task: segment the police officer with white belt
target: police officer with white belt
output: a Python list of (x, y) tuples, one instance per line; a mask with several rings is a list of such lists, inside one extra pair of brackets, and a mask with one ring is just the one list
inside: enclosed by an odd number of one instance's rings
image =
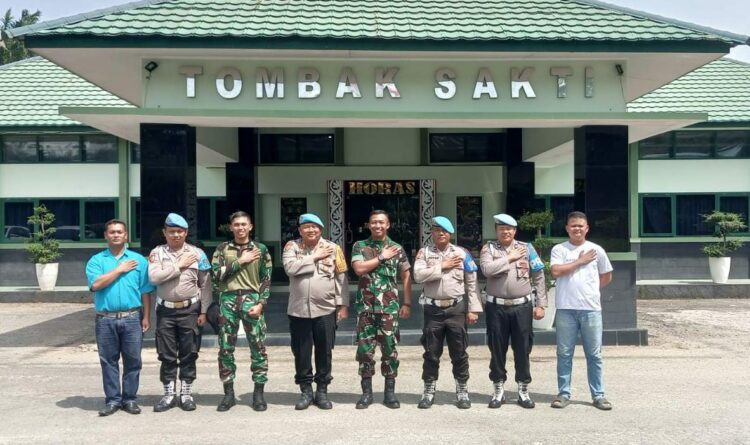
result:
[(465, 324), (475, 324), (482, 309), (478, 291), (476, 273), (478, 269), (473, 259), (467, 250), (450, 243), (451, 236), (454, 232), (452, 222), (443, 216), (433, 217), (431, 234), (433, 246), (421, 248), (415, 260), (414, 277), (416, 282), (425, 283), (420, 302), (424, 308), (424, 326), (421, 341), (424, 348), (422, 378), (424, 382), (424, 394), (417, 407), (424, 409), (430, 408), (434, 399), (440, 359), (446, 338), (456, 383), (457, 407), (465, 409), (471, 406), (468, 394), (467, 381), (469, 377), (469, 359), (466, 349), (468, 332)]
[[(182, 409), (188, 411), (196, 410), (196, 406), (192, 396), (192, 384), (196, 377), (196, 361), (198, 357), (198, 326), (203, 326), (206, 322), (206, 312), (211, 302), (211, 266), (204, 252), (200, 249), (187, 243), (188, 222), (178, 214), (170, 213), (166, 219), (163, 231), (167, 243), (154, 248), (149, 256), (149, 280), (157, 286), (156, 313), (157, 317), (156, 342), (158, 357), (161, 362), (160, 379), (164, 387), (164, 395), (154, 407), (154, 411), (159, 412), (165, 411), (177, 405), (178, 399)], [(179, 369), (181, 384), (179, 400), (176, 395), (176, 380)]]
[(543, 318), (547, 300), (544, 273), (544, 265), (531, 244), (515, 241), (517, 221), (508, 214), (499, 214), (494, 216), (497, 240), (486, 243), (481, 250), (480, 259), (480, 267), (486, 278), (487, 301), (485, 306), (488, 341), (491, 357), (489, 377), (493, 383), (494, 391), (489, 404), (489, 408), (499, 408), (505, 401), (504, 389), (503, 385), (507, 378), (506, 365), (506, 354), (510, 342), (514, 351), (515, 377), (518, 387), (518, 396), (517, 403), (524, 408), (534, 408), (535, 405), (528, 393), (528, 385), (531, 381), (529, 358), (533, 337), (532, 318), (539, 319)]

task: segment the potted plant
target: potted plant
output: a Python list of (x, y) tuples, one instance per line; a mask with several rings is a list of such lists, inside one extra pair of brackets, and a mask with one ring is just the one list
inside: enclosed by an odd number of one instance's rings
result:
[(704, 245), (703, 251), (709, 258), (709, 265), (711, 277), (714, 283), (727, 283), (731, 265), (731, 257), (728, 256), (730, 253), (739, 249), (743, 246), (744, 242), (736, 239), (727, 239), (728, 235), (744, 230), (747, 226), (739, 214), (730, 212), (722, 212), (714, 210), (711, 214), (703, 215), (704, 221), (713, 225), (715, 230), (714, 236), (722, 240), (714, 243)]
[(55, 215), (50, 211), (43, 204), (34, 208), (33, 214), (28, 217), (28, 223), (34, 225), (35, 230), (27, 241), (25, 247), (30, 255), (30, 260), (36, 265), (36, 273), (39, 286), (42, 291), (50, 291), (54, 289), (58, 273), (58, 263), (56, 262), (61, 255), (59, 248), (59, 241), (52, 237), (57, 228), (51, 226), (55, 219)]
[(535, 233), (535, 238), (532, 242), (532, 244), (542, 260), (545, 266), (544, 273), (547, 291), (548, 303), (544, 318), (540, 320), (533, 320), (533, 327), (536, 329), (551, 329), (553, 325), (556, 311), (555, 302), (555, 282), (552, 276), (550, 268), (550, 255), (554, 242), (551, 238), (543, 236), (542, 231), (545, 227), (554, 221), (554, 214), (549, 210), (544, 211), (530, 212), (525, 212), (518, 220), (519, 227), (523, 230)]

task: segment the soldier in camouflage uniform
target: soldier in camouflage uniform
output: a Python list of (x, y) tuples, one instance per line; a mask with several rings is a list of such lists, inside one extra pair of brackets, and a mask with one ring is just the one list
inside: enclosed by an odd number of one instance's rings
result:
[[(395, 395), (395, 384), (399, 363), (396, 347), (399, 336), (398, 319), (410, 317), (411, 299), (411, 287), (410, 266), (403, 248), (388, 237), (387, 232), (390, 227), (389, 217), (385, 211), (375, 210), (370, 214), (369, 221), (370, 237), (354, 244), (352, 250), (352, 268), (360, 278), (355, 303), (358, 318), (357, 323), (357, 346), (356, 358), (359, 363), (359, 371), (363, 393), (356, 405), (356, 409), (366, 409), (372, 402), (372, 377), (375, 372), (375, 347), (380, 343), (381, 355), (381, 371), (385, 379), (384, 405), (390, 408), (399, 408), (400, 404)], [(404, 288), (404, 303), (399, 304), (397, 277), (400, 275)]]
[(250, 216), (246, 212), (237, 211), (230, 216), (230, 227), (235, 239), (222, 243), (215, 250), (212, 261), (214, 279), (218, 285), (220, 293), (219, 374), (224, 386), (224, 397), (216, 410), (226, 411), (236, 404), (233, 384), (236, 370), (234, 351), (240, 322), (242, 322), (250, 347), (252, 378), (255, 383), (252, 406), (255, 411), (264, 411), (267, 407), (264, 397), (264, 385), (267, 380), (267, 355), (264, 341), (267, 328), (263, 312), (269, 296), (272, 270), (272, 259), (265, 245), (250, 240), (250, 234), (253, 228)]

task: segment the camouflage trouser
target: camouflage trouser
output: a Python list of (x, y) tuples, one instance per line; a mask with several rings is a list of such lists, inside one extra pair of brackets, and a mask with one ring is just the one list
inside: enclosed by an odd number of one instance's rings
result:
[(239, 296), (230, 291), (222, 294), (220, 298), (219, 337), (219, 354), (218, 358), (220, 378), (222, 382), (230, 382), (234, 380), (236, 375), (236, 367), (234, 353), (240, 321), (241, 321), (249, 344), (251, 355), (251, 362), (252, 380), (256, 383), (264, 384), (267, 380), (268, 363), (266, 350), (264, 342), (267, 329), (264, 314), (261, 314), (259, 318), (251, 318), (247, 312), (258, 302), (258, 294), (248, 294)]
[(376, 314), (365, 312), (358, 315), (357, 330), (357, 344), (356, 359), (359, 363), (359, 375), (364, 378), (371, 378), (375, 373), (375, 353), (376, 345), (380, 344), (381, 354), (381, 374), (387, 378), (396, 378), (399, 364), (396, 346), (399, 340), (398, 314)]

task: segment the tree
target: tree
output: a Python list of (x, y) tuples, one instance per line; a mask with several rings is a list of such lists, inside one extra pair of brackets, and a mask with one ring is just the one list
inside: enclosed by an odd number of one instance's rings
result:
[(715, 243), (708, 244), (703, 247), (703, 252), (710, 257), (726, 257), (732, 252), (739, 249), (743, 246), (744, 242), (736, 239), (727, 239), (728, 235), (743, 231), (747, 227), (741, 215), (731, 212), (722, 212), (714, 210), (711, 214), (703, 215), (704, 221), (714, 225), (715, 231), (714, 236), (722, 240)]
[(33, 208), (33, 214), (28, 217), (28, 223), (35, 226), (35, 231), (25, 246), (30, 255), (30, 259), (33, 263), (42, 264), (54, 263), (62, 255), (59, 251), (59, 242), (53, 236), (57, 229), (51, 225), (55, 222), (55, 215), (42, 204)]
[(8, 37), (6, 31), (10, 29), (31, 25), (37, 23), (41, 17), (41, 13), (38, 9), (35, 13), (31, 13), (26, 9), (22, 10), (20, 18), (16, 20), (12, 14), (12, 10), (8, 9), (0, 19), (0, 64), (6, 64), (27, 58), (32, 56), (31, 52), (25, 47), (22, 41)]

